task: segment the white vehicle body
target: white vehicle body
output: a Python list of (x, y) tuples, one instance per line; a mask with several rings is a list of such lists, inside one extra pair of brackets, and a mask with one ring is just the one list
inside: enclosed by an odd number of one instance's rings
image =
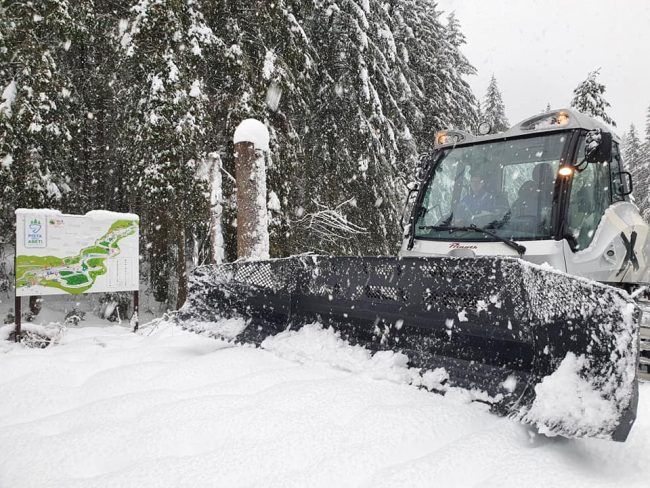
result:
[[(448, 257), (513, 256), (538, 265), (547, 265), (571, 275), (582, 277), (633, 291), (650, 283), (650, 228), (631, 199), (631, 175), (625, 171), (620, 155), (619, 140), (601, 123), (575, 111), (562, 109), (527, 119), (504, 133), (478, 137), (458, 131), (443, 132), (436, 135), (437, 148), (421, 169), (419, 187), (400, 252), (400, 256), (433, 256)], [(642, 300), (643, 319), (641, 323), (641, 366), (650, 374), (650, 302)], [(528, 215), (517, 215), (518, 207), (535, 209)], [(590, 156), (602, 147), (608, 148), (596, 160)], [(547, 178), (540, 177), (545, 170)], [(518, 173), (527, 173), (523, 179)]]
[[(513, 249), (504, 243), (496, 241), (485, 242), (480, 240), (470, 241), (440, 241), (416, 239), (411, 250), (407, 250), (408, 238), (403, 241), (400, 256), (453, 256), (462, 257), (485, 256), (508, 256), (517, 257), (538, 265), (549, 265), (558, 270), (598, 281), (613, 284), (650, 284), (650, 242), (648, 235), (650, 228), (640, 215), (637, 206), (629, 202), (618, 202), (613, 204), (606, 210), (589, 247), (583, 250), (573, 250), (566, 239), (530, 240), (519, 240), (526, 248), (525, 254), (521, 256)], [(620, 234), (631, 236), (634, 231), (637, 236), (633, 251), (637, 257), (638, 270), (630, 263), (625, 242)]]
[[(650, 227), (642, 218), (637, 207), (627, 195), (621, 195), (616, 202), (613, 198), (599, 216), (600, 220), (597, 226), (589, 231), (591, 238), (586, 247), (579, 248), (564, 235), (550, 233), (546, 239), (536, 238), (532, 239), (508, 237), (526, 248), (525, 252), (521, 254), (506, 244), (476, 232), (460, 236), (453, 232), (428, 238), (413, 234), (413, 226), (417, 224), (417, 219), (411, 221), (401, 248), (400, 256), (514, 256), (536, 264), (547, 265), (564, 272), (605, 283), (622, 285), (627, 288), (650, 283), (650, 241), (648, 237)], [(459, 132), (448, 132), (452, 137), (436, 148), (440, 151), (450, 148), (476, 146), (526, 137), (536, 134), (551, 134), (560, 131), (569, 134), (596, 130), (609, 131), (607, 127), (595, 120), (572, 110), (564, 109), (525, 120), (504, 133), (478, 137)], [(552, 207), (564, 205), (564, 209), (552, 210), (557, 219), (567, 220), (566, 209), (571, 209), (571, 185), (583, 175), (577, 171), (562, 185), (555, 184)], [(424, 193), (428, 184), (435, 176), (435, 168), (431, 168), (429, 175), (423, 178), (420, 194)], [(551, 124), (547, 120), (558, 114), (565, 118), (563, 124)], [(568, 156), (573, 164), (579, 164), (576, 145)], [(619, 139), (613, 135), (613, 145), (618, 147)], [(558, 165), (568, 163), (560, 158)]]

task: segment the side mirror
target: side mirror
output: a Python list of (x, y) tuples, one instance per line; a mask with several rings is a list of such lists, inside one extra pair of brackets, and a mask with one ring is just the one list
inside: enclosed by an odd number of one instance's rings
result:
[(585, 144), (585, 159), (587, 163), (602, 163), (611, 161), (612, 157), (612, 134), (609, 132), (603, 132), (600, 128), (587, 133)]
[(410, 220), (411, 215), (413, 211), (413, 207), (420, 187), (416, 184), (409, 184), (409, 192), (407, 196), (405, 204), (403, 208), (400, 222), (403, 232), (406, 228), (406, 227)]
[[(633, 185), (632, 176), (630, 172), (625, 171), (619, 173), (621, 180), (622, 187), (620, 190), (620, 196), (626, 196), (632, 193), (633, 189)], [(622, 178), (625, 177), (625, 179)]]

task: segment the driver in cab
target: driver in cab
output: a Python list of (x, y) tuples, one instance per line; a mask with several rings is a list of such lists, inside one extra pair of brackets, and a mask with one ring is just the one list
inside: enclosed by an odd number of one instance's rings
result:
[[(473, 172), (470, 179), (470, 191), (459, 203), (454, 214), (455, 225), (466, 225), (473, 223), (480, 225), (484, 225), (492, 221), (502, 219), (505, 214), (509, 210), (509, 206), (505, 197), (497, 195), (489, 191), (486, 182), (487, 176), (481, 172)], [(487, 217), (487, 222), (483, 217)]]

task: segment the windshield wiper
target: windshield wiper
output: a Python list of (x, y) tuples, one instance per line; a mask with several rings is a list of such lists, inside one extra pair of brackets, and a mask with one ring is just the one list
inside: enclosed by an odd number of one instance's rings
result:
[(523, 255), (526, 251), (526, 247), (512, 240), (503, 237), (491, 231), (473, 224), (469, 226), (432, 225), (434, 226), (419, 226), (420, 230), (449, 231), (449, 232), (458, 231), (470, 231), (479, 232), (490, 236), (504, 243), (517, 251), (519, 255)]

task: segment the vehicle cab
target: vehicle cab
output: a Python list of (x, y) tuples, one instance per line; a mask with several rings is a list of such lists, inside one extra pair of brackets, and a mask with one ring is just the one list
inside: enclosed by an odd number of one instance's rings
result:
[(445, 131), (437, 134), (435, 150), (420, 169), (420, 180), (412, 195), (412, 205), (401, 251), (401, 256), (514, 256), (538, 264), (547, 264), (562, 271), (607, 283), (650, 283), (646, 261), (649, 254), (648, 227), (630, 197), (632, 182), (630, 174), (624, 170), (618, 139), (605, 125), (576, 111), (563, 108), (527, 119), (503, 133), (475, 136), (459, 131)]

